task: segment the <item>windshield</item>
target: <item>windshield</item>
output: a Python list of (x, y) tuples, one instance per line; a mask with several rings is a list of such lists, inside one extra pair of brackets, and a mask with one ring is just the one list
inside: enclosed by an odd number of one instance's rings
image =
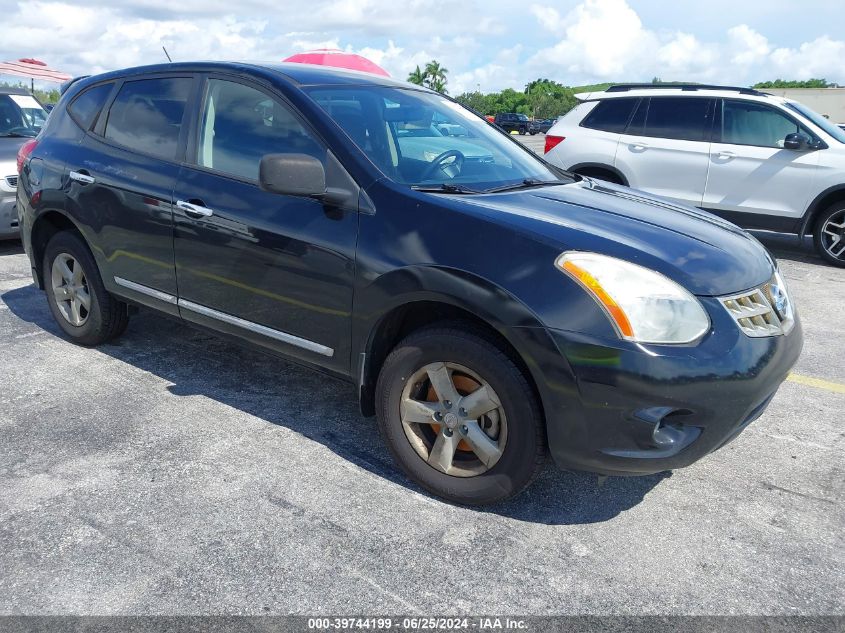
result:
[(47, 118), (47, 113), (31, 95), (14, 95), (0, 94), (0, 137), (16, 136), (23, 137), (36, 137)]
[(784, 103), (788, 108), (798, 113), (815, 124), (829, 135), (841, 143), (845, 143), (845, 131), (821, 115), (800, 102), (790, 101)]
[(309, 94), (338, 124), (381, 171), (396, 182), (420, 187), (453, 186), (478, 191), (531, 181), (560, 181), (559, 177), (529, 151), (518, 145), (479, 116), (440, 95), (411, 89), (376, 86), (333, 86), (308, 88)]

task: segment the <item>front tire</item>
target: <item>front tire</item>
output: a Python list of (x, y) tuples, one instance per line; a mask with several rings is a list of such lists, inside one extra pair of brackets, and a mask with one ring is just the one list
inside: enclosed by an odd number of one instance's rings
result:
[(104, 287), (96, 263), (87, 246), (79, 236), (71, 232), (60, 232), (51, 238), (45, 250), (42, 273), (49, 308), (59, 326), (73, 342), (87, 346), (94, 346), (115, 338), (124, 332), (128, 323), (128, 312), (126, 304), (115, 299)]
[(524, 127), (520, 127), (518, 131), (519, 135), (524, 135), (526, 134), (526, 130)]
[(393, 457), (408, 476), (431, 493), (453, 502), (466, 505), (487, 505), (512, 497), (529, 485), (543, 462), (545, 451), (543, 422), (536, 396), (522, 372), (511, 359), (482, 332), (462, 324), (426, 328), (409, 335), (387, 356), (377, 382), (377, 415), (380, 431)]
[(845, 267), (845, 202), (838, 202), (821, 213), (816, 221), (814, 231), (814, 244), (819, 255), (829, 263), (839, 267)]

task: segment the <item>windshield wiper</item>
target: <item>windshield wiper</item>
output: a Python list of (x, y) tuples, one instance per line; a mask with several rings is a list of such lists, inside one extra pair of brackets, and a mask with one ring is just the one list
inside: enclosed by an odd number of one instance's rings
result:
[(484, 193), (494, 193), (521, 189), (564, 184), (562, 180), (547, 181), (531, 178), (526, 178), (520, 182), (491, 188), (484, 190)]
[(13, 138), (35, 138), (20, 133), (14, 132), (6, 132), (4, 133), (0, 133), (0, 137)]
[(463, 185), (443, 183), (443, 184), (430, 186), (422, 185), (412, 185), (411, 189), (418, 191), (436, 193), (447, 193), (470, 194), (477, 194), (482, 192), (463, 186)]

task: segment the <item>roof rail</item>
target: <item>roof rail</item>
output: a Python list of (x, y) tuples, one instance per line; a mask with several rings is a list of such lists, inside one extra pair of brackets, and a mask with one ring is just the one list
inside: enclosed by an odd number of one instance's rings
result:
[(768, 93), (759, 91), (752, 88), (744, 87), (726, 86), (702, 84), (670, 83), (648, 83), (646, 84), (621, 84), (613, 85), (607, 88), (605, 92), (626, 92), (631, 90), (654, 89), (679, 89), (683, 91), (710, 90), (716, 90), (735, 91), (744, 94), (760, 96), (768, 96)]

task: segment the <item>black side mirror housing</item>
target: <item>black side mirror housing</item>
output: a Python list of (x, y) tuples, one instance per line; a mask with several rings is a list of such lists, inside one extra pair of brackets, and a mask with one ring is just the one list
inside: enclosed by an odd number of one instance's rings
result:
[(294, 153), (269, 154), (262, 157), (259, 167), (259, 182), (261, 189), (273, 193), (302, 197), (323, 198), (326, 193), (326, 179), (325, 170), (321, 161), (310, 155)]
[(805, 150), (810, 148), (811, 140), (808, 136), (802, 133), (789, 133), (784, 140), (784, 149), (793, 150)]

